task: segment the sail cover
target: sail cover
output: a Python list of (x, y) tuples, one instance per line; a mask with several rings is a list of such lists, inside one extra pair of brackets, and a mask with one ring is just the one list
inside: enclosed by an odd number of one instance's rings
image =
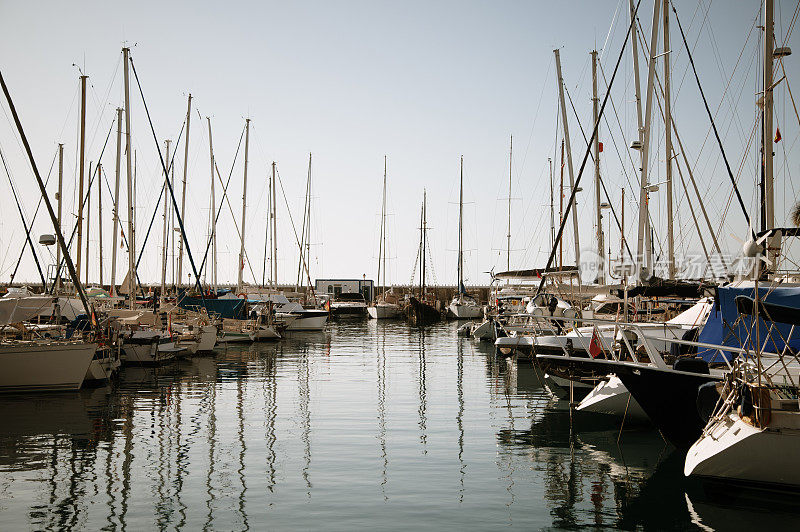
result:
[[(755, 297), (755, 287), (718, 287), (713, 307), (698, 339), (699, 342), (741, 348), (752, 349), (755, 344), (755, 336), (754, 317), (750, 314), (740, 314), (737, 308), (736, 298), (742, 296), (751, 299)], [(791, 348), (796, 350), (800, 349), (800, 330), (790, 335), (792, 325), (779, 322), (780, 318), (772, 315), (774, 322), (766, 322), (759, 317), (759, 343), (765, 352), (779, 353), (785, 348), (785, 339)], [(759, 287), (759, 300), (784, 307), (800, 309), (800, 287), (770, 287)], [(709, 362), (723, 362), (719, 350), (698, 348), (698, 356)], [(725, 352), (724, 356), (729, 361), (735, 357), (737, 353)]]
[(27, 297), (12, 297), (0, 299), (0, 326), (4, 326), (29, 320), (38, 315), (44, 310), (52, 307), (54, 297), (29, 296)]

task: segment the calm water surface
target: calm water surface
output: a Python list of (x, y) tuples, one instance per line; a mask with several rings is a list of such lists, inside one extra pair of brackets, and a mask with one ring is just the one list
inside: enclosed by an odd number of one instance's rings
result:
[(682, 478), (683, 458), (649, 428), (623, 428), (595, 417), (571, 416), (565, 406), (548, 398), (530, 364), (494, 360), (491, 348), (455, 336), (456, 323), (419, 330), (398, 323), (335, 323), (324, 333), (298, 333), (282, 342), (224, 349), (214, 357), (191, 359), (161, 369), (125, 368), (117, 385), (68, 394), (0, 396), (0, 526), (3, 530), (83, 528), (116, 530), (179, 529), (201, 530), (282, 529), (520, 529), (631, 528), (683, 529), (794, 528), (800, 515), (796, 500), (773, 494), (710, 487)]

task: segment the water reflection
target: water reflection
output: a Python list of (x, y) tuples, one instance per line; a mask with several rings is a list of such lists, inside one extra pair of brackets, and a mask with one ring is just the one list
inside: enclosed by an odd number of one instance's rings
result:
[(4, 529), (59, 529), (82, 528), (117, 530), (166, 529), (228, 530), (306, 528), (340, 529), (405, 527), (492, 529), (512, 524), (526, 529), (596, 527), (606, 528), (715, 529), (736, 526), (787, 526), (797, 521), (796, 500), (727, 488), (713, 490), (682, 476), (682, 458), (652, 430), (625, 428), (592, 415), (575, 415), (545, 393), (535, 367), (524, 361), (494, 358), (492, 347), (455, 337), (455, 325), (445, 324), (423, 329), (409, 329), (403, 323), (338, 323), (323, 334), (296, 334), (279, 343), (229, 348), (209, 357), (181, 361), (163, 369), (125, 368), (116, 386), (65, 394), (0, 396), (0, 516)]

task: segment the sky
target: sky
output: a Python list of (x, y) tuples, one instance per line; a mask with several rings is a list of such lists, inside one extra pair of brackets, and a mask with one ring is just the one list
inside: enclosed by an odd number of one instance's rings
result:
[[(161, 150), (165, 139), (177, 140), (185, 119), (187, 94), (193, 94), (188, 163), (186, 228), (190, 247), (198, 265), (207, 245), (210, 194), (209, 117), (212, 129), (214, 156), (223, 180), (232, 175), (217, 227), (219, 283), (237, 281), (244, 145), (235, 157), (246, 117), (251, 119), (245, 237), (248, 259), (244, 281), (261, 283), (266, 229), (266, 184), (272, 161), (276, 162), (282, 188), (278, 190), (279, 282), (295, 282), (299, 255), (292, 220), (300, 232), (309, 157), (312, 153), (311, 278), (376, 278), (383, 161), (387, 157), (389, 282), (408, 285), (414, 271), (423, 190), (427, 192), (430, 252), (429, 283), (456, 283), (459, 162), (464, 157), (464, 236), (466, 284), (488, 284), (490, 270), (545, 267), (550, 249), (550, 157), (553, 165), (557, 222), (561, 129), (553, 49), (560, 49), (574, 171), (577, 179), (592, 126), (590, 50), (599, 50), (601, 99), (605, 93), (629, 26), (626, 0), (560, 2), (508, 1), (172, 2), (3, 2), (0, 6), (0, 65), (52, 199), (58, 185), (54, 161), (58, 143), (65, 143), (63, 229), (69, 234), (76, 219), (79, 73), (88, 75), (86, 165), (103, 164), (103, 242), (98, 241), (97, 192), (91, 195), (89, 281), (98, 282), (102, 246), (104, 283), (109, 283), (111, 263), (111, 207), (115, 160), (115, 129), (100, 157), (123, 97), (121, 48), (128, 44)], [(724, 147), (748, 210), (757, 219), (757, 136), (753, 138), (761, 57), (759, 3), (677, 0), (675, 4)], [(691, 70), (673, 13), (670, 20), (673, 116), (722, 252), (737, 255), (747, 231)], [(625, 187), (625, 237), (635, 248), (638, 154), (627, 148), (637, 131), (631, 50), (627, 43), (600, 128), (601, 174), (618, 219)], [(775, 120), (783, 138), (775, 147), (776, 225), (784, 225), (800, 184), (799, 126), (788, 92), (800, 72), (795, 54), (784, 59), (786, 79), (775, 88)], [(163, 182), (158, 152), (135, 80), (131, 72), (131, 133), (137, 161), (136, 240), (141, 247)], [(29, 225), (40, 197), (5, 101), (1, 102), (0, 147)], [(24, 244), (24, 232), (4, 169), (0, 185), (0, 281), (7, 283)], [(701, 246), (689, 206), (699, 215), (699, 201), (674, 185), (676, 253), (684, 257), (700, 254)], [(596, 248), (593, 163), (590, 158), (584, 170), (577, 204), (581, 249)], [(161, 280), (162, 210), (157, 212), (138, 272), (144, 282)], [(663, 183), (666, 165), (663, 121), (654, 103), (649, 181)], [(800, 50), (795, 32), (785, 41), (797, 2), (776, 1), (776, 42)], [(666, 247), (666, 204), (663, 184), (649, 201), (659, 255)], [(620, 255), (620, 233), (608, 211), (603, 223), (612, 258)], [(36, 282), (39, 277), (30, 251), (24, 252), (16, 281)], [(653, 4), (642, 0), (639, 15), (643, 39), (649, 42)], [(42, 206), (32, 224), (34, 240), (54, 230)], [(176, 183), (183, 177), (185, 136), (181, 136), (175, 161)], [(508, 250), (509, 144), (512, 136), (510, 258)], [(54, 263), (54, 249), (35, 244), (43, 265)], [(565, 230), (565, 263), (573, 259), (572, 227)], [(125, 276), (127, 254), (118, 256), (117, 283)], [(640, 45), (643, 101), (648, 67)], [(700, 232), (710, 247), (710, 229), (703, 223)], [(663, 55), (656, 62), (657, 75), (663, 77)], [(128, 226), (124, 200), (120, 208), (123, 226)], [(124, 161), (120, 197), (125, 197)]]

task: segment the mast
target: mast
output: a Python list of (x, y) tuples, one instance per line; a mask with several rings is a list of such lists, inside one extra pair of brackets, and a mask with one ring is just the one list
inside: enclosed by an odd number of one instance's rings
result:
[[(383, 186), (382, 197), (381, 218), (379, 240), (379, 246), (377, 279), (378, 287), (381, 287), (381, 271), (383, 266), (384, 280), (384, 286), (385, 284), (385, 252), (385, 225), (386, 203), (386, 191), (387, 169), (387, 158), (385, 154), (384, 159), (384, 167)], [(385, 286), (381, 294), (385, 297)]]
[(168, 165), (165, 170), (164, 181), (165, 194), (164, 194), (163, 217), (162, 251), (162, 265), (161, 276), (160, 297), (163, 299), (166, 293), (167, 252), (168, 242), (169, 235), (167, 231), (168, 223), (168, 204), (166, 191), (168, 186), (169, 176), (170, 146), (172, 140), (166, 139), (165, 144), (166, 148), (165, 153), (166, 160)]
[(655, 0), (650, 41), (650, 48), (646, 94), (644, 127), (642, 132), (641, 153), (641, 169), (639, 211), (639, 221), (637, 247), (637, 252), (640, 268), (640, 278), (648, 279), (653, 273), (653, 250), (650, 240), (651, 233), (648, 206), (649, 202), (648, 165), (650, 142), (652, 105), (654, 93), (654, 85), (657, 47), (659, 31), (659, 19), (661, 12), (661, 0)]
[(81, 267), (81, 253), (83, 229), (83, 208), (84, 186), (85, 150), (86, 92), (86, 81), (89, 76), (80, 75), (81, 91), (80, 129), (79, 150), (79, 180), (77, 234), (76, 271), (78, 279), (80, 279)]
[(135, 269), (135, 233), (134, 229), (135, 207), (134, 179), (131, 156), (132, 156), (131, 142), (129, 84), (129, 47), (122, 48), (124, 68), (123, 70), (124, 84), (125, 132), (127, 183), (128, 217), (128, 249), (129, 266), (127, 280), (128, 278), (128, 292), (129, 308), (134, 308), (136, 280)]
[(92, 162), (89, 163), (89, 185), (86, 191), (86, 244), (85, 248), (86, 252), (85, 259), (85, 268), (84, 273), (85, 281), (84, 283), (87, 288), (89, 285), (89, 262), (90, 242), (89, 238), (90, 236), (91, 190)]
[(274, 160), (272, 163), (271, 187), (272, 195), (272, 210), (271, 214), (272, 236), (272, 247), (271, 262), (272, 272), (271, 276), (274, 287), (276, 290), (278, 286), (278, 272), (277, 261), (278, 257), (277, 236), (277, 215), (276, 192), (276, 163)]
[[(564, 214), (564, 168), (565, 164), (564, 157), (565, 156), (564, 149), (564, 141), (562, 137), (561, 150), (560, 178), (559, 199), (559, 225), (563, 224)], [(559, 250), (559, 269), (563, 268), (563, 240), (558, 242)]]
[(300, 241), (299, 242), (299, 253), (298, 268), (295, 287), (295, 291), (299, 291), (301, 282), (305, 283), (305, 279), (303, 279), (302, 274), (304, 269), (304, 265), (310, 256), (310, 225), (311, 203), (311, 176), (312, 154), (309, 152), (309, 161), (307, 175), (306, 191), (304, 201), (304, 207)]
[(664, 97), (665, 133), (666, 173), (665, 172), (666, 189), (667, 229), (668, 253), (668, 279), (675, 279), (674, 235), (673, 218), (672, 155), (673, 150), (671, 132), (671, 98), (670, 93), (671, 79), (669, 20), (669, 0), (663, 0), (663, 34), (664, 78)]
[(426, 273), (426, 236), (427, 232), (426, 209), (426, 190), (424, 190), (422, 210), (421, 239), (422, 252), (421, 255), (421, 300), (424, 300), (425, 295)]
[(763, 182), (762, 231), (774, 228), (773, 152), (772, 148), (773, 144), (773, 58), (774, 36), (774, 0), (764, 0), (764, 45), (763, 80), (764, 84), (763, 131), (762, 143), (764, 176)]
[(553, 171), (552, 158), (548, 157), (549, 169), (549, 175), (550, 179), (549, 183), (550, 187), (550, 225), (551, 249), (554, 244), (555, 236), (554, 209), (554, 187), (553, 178), (554, 176)]
[(459, 202), (459, 217), (458, 240), (458, 285), (459, 301), (461, 300), (461, 296), (463, 284), (463, 154), (460, 161), (460, 179)]
[(246, 204), (247, 182), (247, 176), (249, 157), (249, 140), (250, 118), (246, 118), (246, 123), (245, 146), (243, 184), (242, 207), (241, 240), (239, 259), (237, 287), (237, 293), (241, 292), (243, 288), (243, 272), (245, 260), (245, 242)]
[[(184, 157), (184, 164), (182, 184), (181, 215), (181, 220), (185, 220), (186, 189), (187, 179), (188, 160), (189, 150), (189, 135), (190, 129), (191, 107), (192, 95), (189, 93), (188, 98), (186, 124), (186, 131)], [(177, 285), (180, 286), (182, 277), (183, 255), (183, 238), (180, 238), (178, 244), (179, 249), (178, 256)]]
[(210, 164), (211, 175), (210, 214), (210, 230), (212, 253), (211, 263), (212, 275), (211, 285), (214, 293), (216, 294), (217, 288), (217, 258), (216, 235), (216, 219), (215, 212), (216, 208), (215, 195), (215, 182), (214, 175), (215, 163), (213, 149), (212, 131), (211, 126), (210, 117), (207, 117), (209, 136)]
[[(565, 104), (564, 93), (564, 86), (561, 68), (560, 56), (559, 49), (554, 50), (557, 72), (557, 80), (562, 119), (562, 125), (564, 133), (564, 139), (566, 147), (567, 166), (571, 190), (575, 188), (574, 179), (574, 175), (568, 125), (568, 118)], [(577, 197), (572, 210), (575, 258), (576, 265), (580, 265), (580, 251), (577, 210)]]
[[(98, 162), (98, 184), (97, 189), (98, 195), (98, 242), (99, 264), (99, 284), (102, 289), (103, 287), (103, 239), (102, 230), (103, 226), (102, 219), (102, 183), (101, 179), (102, 173), (102, 164)], [(88, 254), (87, 256), (87, 262), (88, 260)]]
[(121, 145), (122, 119), (122, 108), (117, 108), (117, 126), (116, 149), (115, 177), (114, 200), (112, 215), (112, 260), (110, 290), (109, 292), (111, 296), (116, 295), (116, 270), (118, 233), (120, 232), (119, 215), (118, 211), (119, 207), (119, 199), (120, 177), (121, 155), (122, 146)]
[(601, 192), (599, 136), (599, 125), (597, 125), (599, 117), (599, 102), (597, 86), (597, 51), (593, 50), (590, 55), (592, 59), (592, 85), (593, 95), (592, 99), (593, 115), (593, 121), (596, 125), (597, 129), (597, 133), (594, 138), (595, 185), (596, 219), (596, 232), (597, 248), (599, 263), (599, 267), (596, 280), (597, 285), (605, 282), (605, 265), (604, 234), (602, 228)]
[[(59, 142), (58, 147), (58, 193), (56, 198), (57, 200), (57, 217), (58, 231), (61, 232), (62, 208), (63, 174), (63, 152), (64, 144)], [(61, 264), (61, 246), (57, 246), (56, 249), (56, 279), (54, 280), (55, 286), (54, 294), (55, 292), (57, 294), (61, 286), (61, 277), (59, 265)]]
[[(513, 148), (513, 134), (510, 137), (509, 162), (509, 180), (508, 213), (507, 247), (507, 271), (510, 271), (511, 236), (511, 206), (512, 196), (511, 198), (512, 186)], [(462, 171), (463, 169), (463, 157), (462, 159)]]

